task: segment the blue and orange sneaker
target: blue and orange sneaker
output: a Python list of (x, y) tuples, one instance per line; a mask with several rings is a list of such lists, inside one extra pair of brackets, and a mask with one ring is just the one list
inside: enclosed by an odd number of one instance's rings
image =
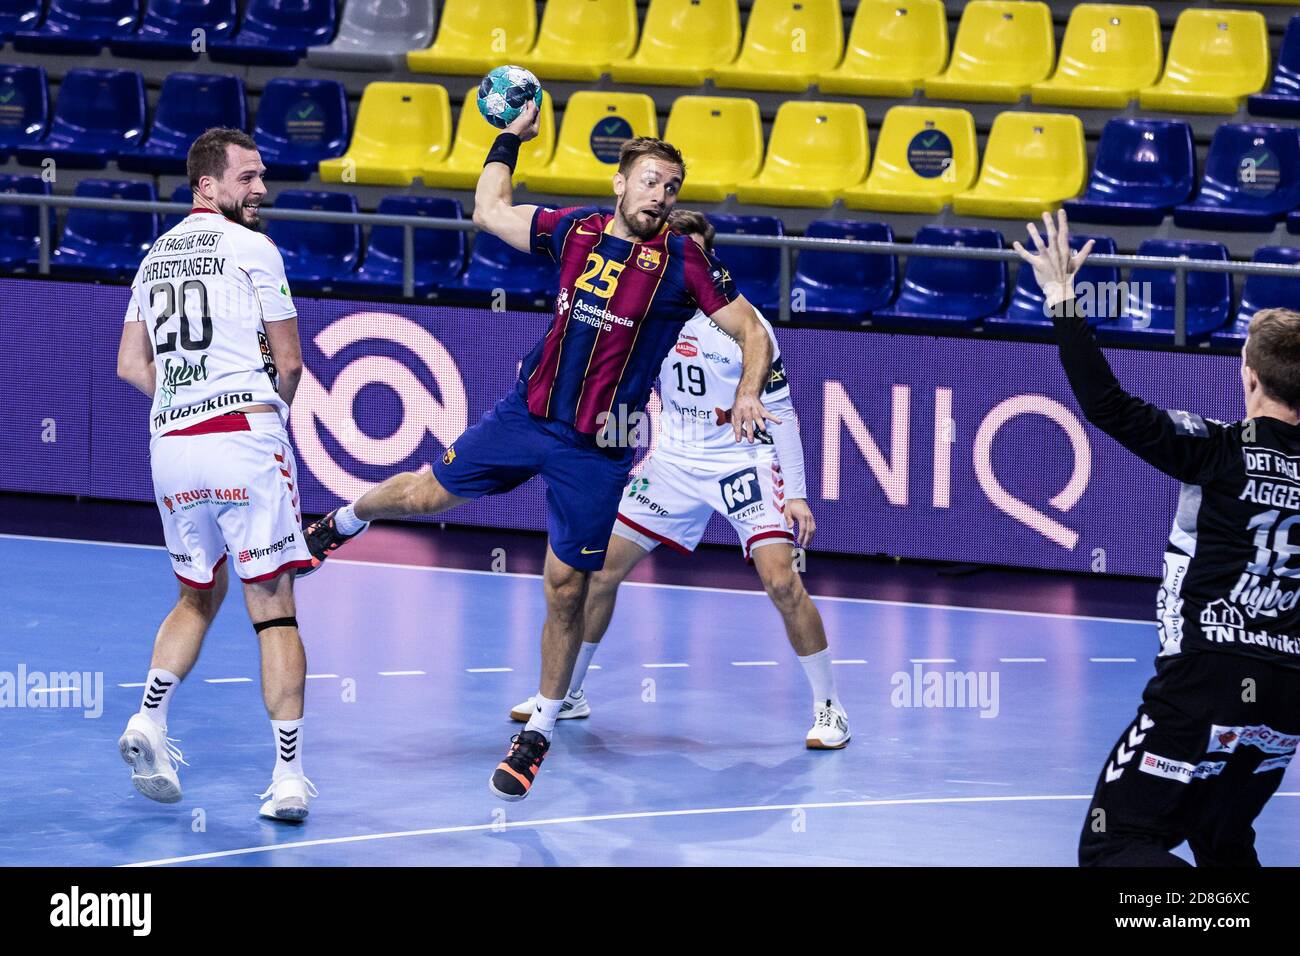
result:
[(498, 797), (507, 801), (519, 801), (527, 796), (551, 743), (541, 732), (526, 730), (511, 738), (512, 747), (493, 773), (489, 785), (492, 792)]
[(353, 534), (344, 534), (338, 530), (336, 520), (337, 508), (309, 526), (304, 531), (304, 538), (312, 558), (312, 566), (305, 568), (299, 568), (296, 572), (296, 576), (304, 576), (314, 573), (331, 554), (344, 544), (360, 535), (370, 527), (368, 523)]

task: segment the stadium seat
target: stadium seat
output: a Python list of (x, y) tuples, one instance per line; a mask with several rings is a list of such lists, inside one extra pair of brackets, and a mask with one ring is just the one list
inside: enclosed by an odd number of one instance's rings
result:
[(1083, 190), (1087, 177), (1087, 159), (1083, 128), (1080, 119), (1072, 114), (1004, 112), (995, 117), (985, 148), (980, 178), (973, 188), (953, 197), (953, 210), (960, 215), (988, 216), (1004, 218), (1037, 218), (1041, 212), (1056, 209), (1063, 200), (1075, 197)]
[(267, 82), (259, 102), (253, 135), (268, 171), (267, 178), (307, 180), (321, 161), (341, 155), (347, 149), (349, 133), (347, 97), (343, 85), (335, 81), (283, 78), (275, 78)]
[[(874, 310), (886, 308), (892, 301), (897, 289), (897, 261), (895, 256), (886, 254), (843, 253), (805, 249), (799, 252), (792, 282), (792, 312), (820, 319), (860, 322)], [(893, 230), (887, 224), (831, 220), (818, 220), (809, 224), (805, 232), (805, 238), (828, 238), (861, 241), (893, 242)]]
[(297, 63), (310, 47), (329, 43), (334, 35), (337, 22), (337, 0), (248, 0), (239, 29), (234, 38), (209, 43), (209, 58), (215, 62), (266, 65), (292, 65)]
[(11, 38), (15, 49), (24, 52), (40, 52), (92, 56), (97, 55), (108, 41), (131, 35), (136, 30), (140, 17), (140, 0), (50, 0), (45, 18), (37, 29), (15, 29)]
[(310, 65), (328, 69), (379, 71), (395, 72), (405, 67), (407, 52), (428, 48), (432, 40), (436, 0), (349, 0), (344, 5), (338, 33), (332, 43), (307, 49), (307, 60)]
[[(12, 193), (32, 195), (50, 194), (50, 184), (35, 175), (7, 175), (0, 175), (0, 268), (9, 271), (25, 271), (37, 262), (40, 245), (39, 208), (35, 206), (11, 204), (4, 203), (3, 195)], [(51, 225), (55, 221), (52, 213), (50, 219)]]
[(122, 152), (132, 150), (141, 140), (145, 127), (145, 91), (142, 76), (135, 71), (74, 69), (66, 73), (60, 87), (48, 138), (37, 144), (17, 147), (17, 157), (25, 165), (40, 165), (47, 157), (70, 168), (101, 169)]
[[(267, 221), (267, 233), (276, 244), (282, 256), (290, 286), (295, 292), (318, 292), (331, 287), (334, 280), (346, 277), (356, 269), (361, 250), (361, 229), (359, 225), (276, 219)], [(344, 193), (289, 189), (274, 194), (274, 208), (351, 213), (357, 213), (358, 207), (355, 196)]]
[(1271, 84), (1266, 92), (1251, 95), (1248, 100), (1248, 111), (1251, 115), (1284, 118), (1300, 118), (1300, 15), (1290, 18), (1283, 38)]
[[(170, 198), (170, 202), (184, 204), (188, 209), (193, 207), (192, 190), (186, 181), (175, 187)], [(165, 233), (181, 222), (185, 215), (166, 214), (162, 218), (160, 232)]]
[(410, 185), (425, 165), (441, 162), (445, 159), (451, 143), (452, 123), (448, 93), (443, 86), (426, 83), (371, 82), (365, 87), (356, 118), (350, 146), (342, 157), (325, 160), (320, 163), (320, 177), (323, 182), (389, 185)]
[(543, 170), (527, 173), (524, 181), (530, 191), (574, 195), (609, 195), (617, 168), (619, 149), (627, 139), (637, 136), (658, 136), (658, 119), (653, 99), (645, 94), (590, 91), (579, 91), (571, 95), (566, 106), (554, 156)]
[(1245, 96), (1260, 91), (1268, 78), (1269, 48), (1266, 20), (1258, 11), (1210, 9), (1185, 9), (1178, 17), (1169, 44), (1163, 76), (1158, 83), (1141, 91), (1139, 99), (1142, 109), (1231, 114), (1236, 112)]
[(481, 76), (502, 63), (516, 63), (534, 46), (537, 29), (536, 3), (532, 0), (442, 0), (436, 41), (428, 48), (407, 53), (407, 68), (414, 72)]
[(164, 81), (154, 116), (154, 121), (146, 140), (133, 151), (120, 154), (117, 161), (119, 168), (128, 171), (179, 174), (185, 172), (189, 147), (200, 134), (211, 127), (228, 127), (246, 131), (248, 124), (244, 85), (238, 77), (218, 74), (172, 73)]
[(1300, 249), (1289, 246), (1263, 246), (1256, 249), (1251, 262), (1278, 264), (1297, 267), (1297, 278), (1251, 275), (1246, 277), (1242, 290), (1240, 304), (1233, 324), (1211, 334), (1211, 345), (1240, 348), (1244, 344), (1251, 320), (1256, 312), (1265, 308), (1282, 308), (1295, 309), (1300, 299)]
[[(1031, 267), (1021, 264), (1009, 307), (1004, 314), (987, 317), (984, 322), (986, 330), (1013, 333), (1030, 337), (1047, 339), (1054, 338), (1052, 319), (1045, 312), (1046, 297), (1038, 283)], [(1076, 306), (1092, 326), (1117, 319), (1124, 304), (1124, 287), (1120, 285), (1120, 273), (1118, 267), (1085, 265), (1075, 275)], [(1070, 233), (1070, 247), (1077, 251), (1091, 239), (1095, 243), (1091, 255), (1116, 255), (1116, 244), (1113, 238)]]
[[(51, 253), (51, 272), (80, 275), (108, 279), (129, 279), (136, 273), (142, 259), (159, 234), (157, 214), (78, 208), (69, 210), (60, 245)], [(154, 202), (157, 198), (152, 181), (115, 181), (103, 179), (85, 179), (77, 184), (74, 195), (78, 197)]]
[[(451, 150), (444, 161), (440, 155), (438, 161), (425, 164), (418, 173), (426, 187), (474, 190), (487, 154), (499, 131), (484, 119), (477, 106), (478, 87), (472, 87), (465, 93)], [(538, 136), (522, 145), (514, 177), (520, 181), (531, 171), (541, 171), (550, 161), (554, 152), (556, 136), (553, 101), (548, 90), (544, 90)]]
[[(211, 41), (231, 38), (237, 25), (236, 0), (149, 0), (142, 25), (136, 34), (112, 40), (109, 46), (114, 56), (153, 59), (195, 60)], [(203, 46), (196, 51), (194, 30), (203, 30)]]
[[(363, 297), (376, 294), (401, 296), (403, 283), (404, 230), (400, 227), (375, 226), (371, 228), (363, 264), (358, 271), (333, 283), (333, 292)], [(414, 291), (417, 296), (428, 296), (438, 288), (455, 284), (464, 270), (467, 241), (465, 232), (448, 230), (415, 229), (413, 234), (414, 250)], [(419, 196), (389, 196), (382, 199), (376, 211), (382, 215), (396, 215), (458, 220), (464, 218), (459, 201), (450, 198)]]
[(789, 206), (830, 207), (840, 193), (862, 182), (868, 169), (870, 154), (866, 115), (858, 104), (791, 100), (781, 103), (772, 126), (766, 157), (759, 175), (739, 185), (735, 192), (741, 202)]
[(1175, 207), (1174, 219), (1177, 226), (1204, 229), (1267, 232), (1291, 210), (1300, 204), (1300, 131), (1290, 126), (1224, 124), (1216, 130), (1205, 161), (1205, 172), (1199, 193), (1193, 202)]
[[(755, 307), (774, 317), (779, 308), (780, 294), (780, 250), (774, 247), (767, 247), (719, 244), (714, 252), (727, 268), (738, 290)], [(767, 216), (723, 214), (710, 214), (708, 217), (718, 235), (745, 235), (784, 236), (784, 222), (777, 217)]]
[(821, 72), (815, 79), (820, 92), (853, 95), (910, 98), (925, 80), (940, 74), (948, 60), (949, 46), (947, 15), (942, 0), (860, 0), (854, 17), (843, 60), (833, 69)]
[[(1007, 267), (1005, 261), (955, 259), (910, 255), (907, 259), (902, 292), (891, 309), (875, 311), (873, 317), (880, 325), (909, 328), (948, 328), (968, 326), (1001, 310), (1006, 297)], [(995, 230), (933, 226), (925, 226), (916, 233), (914, 244), (920, 246), (946, 246), (1000, 249), (1004, 247), (1001, 233)]]
[(536, 305), (554, 297), (558, 280), (558, 273), (553, 263), (547, 258), (516, 250), (492, 234), (480, 231), (475, 236), (468, 267), (464, 276), (453, 288), (461, 299), (477, 303), (491, 301), (501, 289), (505, 295), (505, 306)]
[(0, 64), (0, 163), (6, 162), (18, 147), (36, 144), (47, 134), (49, 122), (48, 86), (44, 68), (36, 66), (14, 66)]
[(1035, 104), (1122, 109), (1138, 96), (1139, 90), (1153, 85), (1159, 77), (1163, 51), (1159, 18), (1154, 8), (1132, 5), (1081, 3), (1073, 8), (1064, 34), (1058, 65), (1052, 78), (1031, 86), (1031, 99)]
[(841, 198), (848, 208), (896, 212), (937, 213), (958, 193), (968, 190), (975, 181), (979, 160), (974, 120), (968, 110), (921, 106), (894, 106), (887, 111), (878, 136), (873, 165), (865, 182), (843, 192)]
[(780, 90), (796, 92), (806, 90), (821, 74), (834, 69), (840, 62), (844, 51), (843, 16), (839, 0), (754, 0), (748, 15), (741, 51), (735, 62), (718, 66), (712, 74), (717, 87), (757, 90)]
[[(1169, 269), (1135, 268), (1130, 275), (1127, 298), (1120, 319), (1097, 327), (1098, 336), (1102, 341), (1165, 344), (1174, 341), (1176, 273)], [(1231, 294), (1231, 276), (1226, 273), (1188, 271), (1186, 285), (1187, 335), (1189, 341), (1199, 340), (1228, 323)], [(1228, 253), (1221, 243), (1156, 239), (1142, 241), (1136, 255), (1180, 259), (1228, 261)]]
[(969, 101), (1016, 103), (1036, 83), (1047, 78), (1054, 64), (1055, 41), (1050, 9), (1046, 3), (1017, 0), (972, 0), (964, 8), (947, 71), (924, 82), (927, 98)]
[(674, 101), (666, 126), (665, 138), (681, 150), (689, 171), (679, 194), (680, 199), (719, 202), (734, 194), (738, 183), (752, 179), (761, 169), (764, 148), (762, 125), (758, 104), (752, 100), (735, 97), (681, 96)]
[(45, 12), (44, 0), (0, 0), (0, 43), (7, 42), (17, 30), (36, 31), (43, 19)]
[(1108, 121), (1102, 132), (1089, 185), (1081, 198), (1064, 202), (1068, 216), (1075, 221), (1110, 224), (1159, 225), (1174, 206), (1189, 199), (1195, 185), (1195, 150), (1190, 126), (1184, 122), (1118, 117)]
[(609, 72), (614, 82), (693, 86), (702, 85), (718, 65), (731, 63), (736, 57), (740, 46), (741, 30), (737, 0), (650, 0), (636, 53), (629, 59), (611, 62)]
[(638, 20), (635, 0), (549, 0), (544, 6), (539, 33), (534, 49), (520, 58), (519, 63), (544, 79), (592, 80), (601, 78), (611, 62), (628, 59), (636, 48)]

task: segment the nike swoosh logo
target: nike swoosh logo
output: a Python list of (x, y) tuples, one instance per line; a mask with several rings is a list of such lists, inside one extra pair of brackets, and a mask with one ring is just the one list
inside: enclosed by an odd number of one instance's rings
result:
[(938, 139), (937, 133), (932, 135), (922, 140), (923, 146), (929, 147), (933, 145)]
[(601, 553), (606, 549), (597, 549), (593, 550), (584, 547), (581, 552), (584, 555), (592, 555)]
[(16, 94), (16, 90), (11, 90), (6, 93), (0, 97), (0, 102), (4, 102), (6, 103), (13, 99)]
[(576, 231), (580, 234), (585, 235), (597, 235), (598, 233), (594, 231), (587, 230), (580, 226), (578, 226)]

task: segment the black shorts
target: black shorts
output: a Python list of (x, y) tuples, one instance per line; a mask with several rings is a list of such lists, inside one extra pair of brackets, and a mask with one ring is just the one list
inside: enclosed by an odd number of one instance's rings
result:
[(1300, 740), (1300, 671), (1238, 655), (1204, 652), (1157, 660), (1156, 674), (1147, 685), (1137, 716), (1108, 755), (1084, 823), (1079, 850), (1080, 865), (1178, 866), (1186, 863), (1169, 852), (1186, 840), (1200, 866), (1258, 866), (1253, 822), (1278, 787)]

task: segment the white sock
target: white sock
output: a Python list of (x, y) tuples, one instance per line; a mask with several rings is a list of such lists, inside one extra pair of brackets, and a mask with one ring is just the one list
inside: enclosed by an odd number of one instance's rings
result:
[(798, 657), (811, 686), (815, 703), (819, 705), (828, 700), (837, 708), (839, 704), (836, 694), (834, 679), (832, 673), (831, 651), (829, 647), (811, 655)]
[(352, 535), (362, 530), (369, 523), (358, 518), (355, 514), (353, 504), (348, 504), (338, 509), (335, 515), (336, 527), (341, 534)]
[(277, 779), (287, 774), (303, 775), (302, 764), (302, 733), (303, 717), (293, 720), (271, 720), (276, 749), (276, 761), (273, 773), (273, 779)]
[(539, 693), (535, 698), (535, 710), (526, 725), (525, 731), (536, 731), (542, 733), (549, 741), (553, 733), (558, 714), (563, 702), (562, 698), (554, 700), (544, 697)]
[(160, 727), (166, 728), (169, 702), (181, 679), (165, 669), (152, 668), (148, 673), (141, 705), (139, 713), (147, 717)]
[(594, 655), (599, 646), (598, 642), (584, 642), (581, 645), (574, 667), (573, 673), (568, 693), (574, 695), (581, 691), (589, 666)]

